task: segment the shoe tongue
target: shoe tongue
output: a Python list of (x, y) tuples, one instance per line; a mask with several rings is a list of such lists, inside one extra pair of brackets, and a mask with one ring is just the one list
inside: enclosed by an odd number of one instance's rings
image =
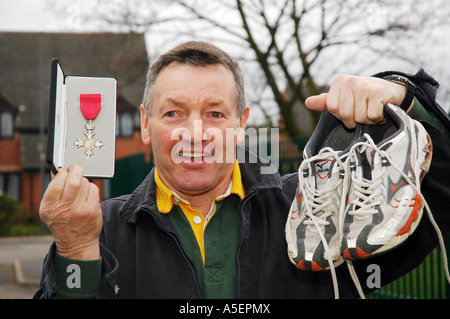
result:
[(370, 150), (365, 150), (357, 153), (358, 155), (359, 164), (361, 168), (362, 172), (362, 177), (366, 179), (371, 180), (372, 178), (372, 174), (373, 156), (373, 152)]
[(329, 177), (331, 173), (330, 171), (332, 162), (332, 159), (322, 159), (314, 162), (315, 176), (317, 186), (318, 185), (325, 184), (328, 180)]

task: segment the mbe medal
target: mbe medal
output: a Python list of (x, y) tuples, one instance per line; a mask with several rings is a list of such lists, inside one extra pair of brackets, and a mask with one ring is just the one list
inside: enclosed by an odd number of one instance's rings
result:
[(85, 151), (84, 155), (89, 159), (94, 155), (93, 150), (95, 148), (101, 149), (104, 144), (101, 140), (95, 141), (93, 138), (95, 134), (93, 131), (95, 127), (95, 123), (94, 122), (98, 115), (101, 109), (102, 98), (101, 94), (80, 94), (79, 97), (80, 105), (80, 109), (82, 113), (87, 121), (85, 127), (87, 131), (84, 133), (86, 137), (84, 140), (78, 139), (74, 144), (78, 148), (83, 147)]

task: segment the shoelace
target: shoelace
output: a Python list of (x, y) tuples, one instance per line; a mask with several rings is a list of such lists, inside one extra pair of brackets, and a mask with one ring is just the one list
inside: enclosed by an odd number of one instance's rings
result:
[(335, 150), (328, 148), (323, 148), (317, 155), (302, 161), (299, 170), (299, 186), (303, 195), (303, 200), (307, 209), (306, 215), (311, 219), (304, 221), (304, 225), (315, 226), (315, 227), (320, 237), (324, 247), (326, 257), (330, 267), (330, 272), (332, 277), (335, 297), (337, 300), (339, 297), (339, 292), (337, 278), (330, 250), (327, 242), (321, 229), (329, 224), (325, 219), (334, 213), (330, 207), (335, 206), (337, 212), (341, 215), (340, 209), (345, 205), (342, 205), (342, 199), (345, 199), (345, 196), (341, 196), (341, 202), (339, 206), (336, 202), (337, 197), (336, 194), (342, 182), (342, 179), (336, 184), (322, 190), (318, 190), (302, 180), (303, 178), (307, 177), (310, 165), (320, 160), (334, 158), (336, 162), (335, 163), (340, 166), (340, 174), (344, 174), (341, 176), (346, 176), (346, 167)]
[(336, 195), (337, 189), (340, 183), (333, 186), (322, 191), (318, 191), (312, 188), (307, 183), (305, 186), (307, 190), (304, 194), (310, 194), (310, 196), (307, 195), (303, 197), (307, 201), (307, 205), (312, 209), (306, 214), (312, 219), (304, 221), (304, 225), (315, 225), (312, 220), (315, 220), (319, 226), (326, 226), (330, 223), (325, 220), (333, 214), (333, 209), (329, 208), (334, 206), (337, 210), (338, 208), (336, 201), (337, 197)]
[[(368, 134), (364, 134), (365, 142), (356, 143), (350, 150), (349, 154), (353, 153), (355, 148), (362, 146), (371, 148), (375, 152), (382, 156), (381, 157), (386, 159), (393, 168), (398, 171), (408, 184), (412, 186), (423, 202), (424, 207), (433, 226), (438, 238), (443, 260), (445, 273), (448, 283), (450, 283), (450, 276), (448, 266), (446, 250), (443, 237), (438, 225), (435, 221), (430, 209), (425, 199), (420, 190), (410, 178), (400, 169), (395, 165), (389, 155), (384, 151), (377, 147), (372, 139)], [(350, 260), (346, 260), (349, 271), (359, 294), (362, 299), (365, 299), (363, 291), (352, 262)], [(340, 217), (340, 237), (343, 238), (343, 223), (344, 213)], [(364, 197), (365, 192), (359, 192), (358, 197), (369, 203), (370, 201), (369, 195), (365, 200)], [(366, 187), (370, 187), (369, 183), (363, 182), (357, 185), (357, 188), (361, 186)], [(351, 156), (349, 156), (346, 161), (346, 165), (349, 165), (349, 161), (351, 160)], [(364, 207), (364, 212), (368, 212), (367, 208), (374, 202)], [(345, 180), (344, 185), (349, 180)]]
[(382, 174), (374, 180), (368, 180), (364, 178), (360, 180), (352, 178), (353, 194), (356, 197), (349, 203), (355, 205), (353, 206), (358, 208), (348, 212), (348, 214), (352, 215), (359, 219), (363, 219), (375, 214), (379, 212), (374, 208), (382, 203), (377, 199), (381, 191), (382, 185)]

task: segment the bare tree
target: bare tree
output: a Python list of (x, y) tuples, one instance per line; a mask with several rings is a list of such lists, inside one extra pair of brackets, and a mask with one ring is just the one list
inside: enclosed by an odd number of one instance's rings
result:
[[(102, 19), (109, 25), (119, 26), (119, 31), (136, 32), (151, 30), (151, 34), (163, 34), (166, 42), (183, 37), (197, 37), (232, 46), (235, 54), (245, 66), (251, 86), (249, 97), (253, 106), (257, 106), (262, 110), (269, 125), (274, 125), (278, 113), (281, 127), (289, 137), (308, 136), (319, 118), (319, 114), (309, 113), (303, 105), (307, 96), (320, 93), (336, 72), (361, 73), (374, 70), (373, 66), (389, 59), (392, 65), (418, 65), (417, 48), (436, 26), (445, 23), (449, 5), (442, 0), (425, 1), (413, 0), (211, 0), (120, 1), (110, 1), (104, 2), (99, 0), (103, 9)], [(310, 121), (310, 125), (301, 125), (298, 120), (299, 113)]]

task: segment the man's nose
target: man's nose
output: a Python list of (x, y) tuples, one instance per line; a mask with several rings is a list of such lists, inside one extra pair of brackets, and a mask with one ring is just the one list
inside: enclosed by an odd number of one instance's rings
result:
[(193, 144), (201, 143), (203, 140), (203, 124), (202, 120), (196, 117), (191, 117), (193, 118), (188, 119), (187, 127), (186, 127), (189, 133), (190, 142)]

